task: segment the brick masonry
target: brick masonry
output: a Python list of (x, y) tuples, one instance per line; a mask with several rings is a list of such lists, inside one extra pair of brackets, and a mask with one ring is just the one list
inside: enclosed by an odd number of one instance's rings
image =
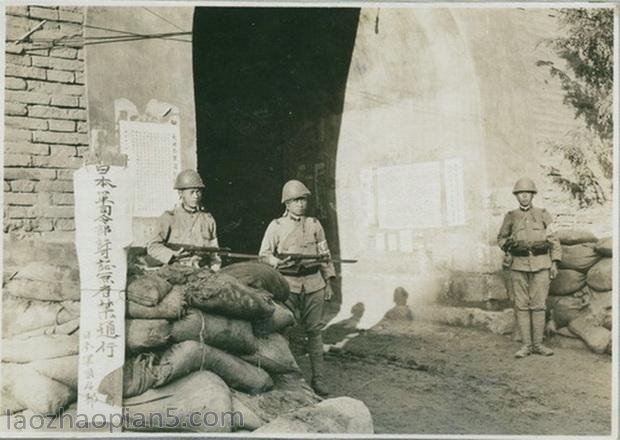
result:
[[(81, 163), (89, 143), (84, 75), (85, 63), (82, 48), (52, 44), (52, 40), (82, 37), (85, 11), (84, 7), (54, 6), (13, 6), (6, 9), (6, 32), (4, 172), (4, 231), (8, 238), (34, 238), (41, 236), (71, 234), (75, 227), (74, 222), (72, 173)], [(42, 27), (21, 43), (14, 42), (44, 20), (48, 20)]]

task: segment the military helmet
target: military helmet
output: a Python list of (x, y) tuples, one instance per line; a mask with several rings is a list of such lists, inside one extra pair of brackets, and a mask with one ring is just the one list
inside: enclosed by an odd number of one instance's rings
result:
[(174, 189), (179, 190), (194, 188), (205, 188), (204, 184), (199, 174), (195, 170), (191, 169), (187, 169), (182, 171), (177, 175), (174, 185)]
[(281, 203), (285, 203), (286, 201), (298, 198), (303, 197), (309, 196), (311, 193), (309, 189), (301, 182), (297, 180), (290, 180), (284, 184), (282, 191), (282, 198)]
[(535, 184), (530, 178), (526, 177), (521, 177), (523, 178), (518, 179), (514, 186), (512, 193), (515, 194), (521, 192), (528, 192), (537, 193), (537, 189)]

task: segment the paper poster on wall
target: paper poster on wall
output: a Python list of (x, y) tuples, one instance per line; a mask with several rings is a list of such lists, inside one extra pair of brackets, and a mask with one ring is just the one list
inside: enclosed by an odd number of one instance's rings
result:
[(119, 121), (121, 152), (128, 156), (128, 168), (134, 176), (135, 185), (134, 190), (134, 215), (140, 217), (155, 217), (174, 206), (178, 198), (173, 186), (174, 179), (180, 171), (180, 133), (179, 126), (174, 124), (126, 121)]
[(461, 158), (455, 158), (444, 161), (444, 180), (446, 199), (446, 221), (449, 226), (465, 225), (465, 202), (464, 189), (463, 166), (463, 162)]
[(377, 168), (377, 198), (379, 227), (383, 229), (411, 229), (437, 227), (441, 225), (441, 175), (439, 162), (426, 162), (413, 164)]

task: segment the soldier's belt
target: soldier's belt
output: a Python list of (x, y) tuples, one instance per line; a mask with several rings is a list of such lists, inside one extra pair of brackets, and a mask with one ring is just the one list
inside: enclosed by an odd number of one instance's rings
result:
[(318, 272), (319, 268), (316, 266), (314, 267), (303, 267), (281, 268), (277, 270), (282, 274), (289, 276), (299, 276), (297, 277), (312, 275)]
[(516, 249), (510, 250), (510, 254), (514, 256), (526, 256), (535, 255), (533, 256), (547, 254), (549, 250), (543, 249), (537, 249), (531, 248), (533, 249)]

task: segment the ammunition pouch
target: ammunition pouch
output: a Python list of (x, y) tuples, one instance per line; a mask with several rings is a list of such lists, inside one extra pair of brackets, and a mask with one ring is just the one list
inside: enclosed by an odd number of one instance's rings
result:
[(288, 276), (306, 276), (316, 274), (319, 270), (319, 266), (309, 266), (311, 267), (303, 266), (292, 266), (294, 267), (279, 268), (278, 271), (282, 274)]
[(514, 243), (511, 247), (509, 251), (511, 255), (515, 256), (519, 256), (540, 255), (547, 254), (550, 248), (549, 243), (545, 241), (541, 241), (531, 242), (527, 243), (518, 241)]

